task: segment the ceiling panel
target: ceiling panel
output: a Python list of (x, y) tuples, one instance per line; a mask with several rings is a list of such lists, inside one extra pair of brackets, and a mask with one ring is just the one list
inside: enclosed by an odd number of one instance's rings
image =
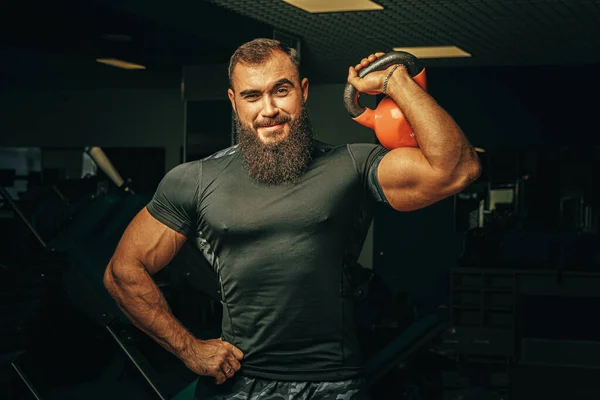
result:
[(335, 13), (311, 14), (279, 0), (209, 0), (242, 15), (248, 16), (301, 37), (303, 41), (304, 56), (312, 72), (320, 74), (322, 79), (338, 81), (345, 77), (346, 66), (375, 51), (388, 51), (395, 47), (455, 45), (472, 54), (473, 58), (432, 60), (423, 61), (429, 66), (478, 66), (567, 64), (600, 62), (600, 1), (584, 0), (379, 0), (385, 10)]

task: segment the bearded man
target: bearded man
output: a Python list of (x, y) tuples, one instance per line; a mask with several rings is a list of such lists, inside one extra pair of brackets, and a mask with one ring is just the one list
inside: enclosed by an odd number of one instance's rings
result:
[[(130, 321), (183, 361), (187, 367), (199, 375), (215, 378), (211, 385), (198, 385), (197, 399), (342, 399), (363, 399), (368, 397), (362, 373), (363, 362), (357, 338), (352, 293), (347, 271), (356, 263), (372, 217), (372, 208), (377, 201), (402, 212), (425, 207), (462, 190), (480, 174), (477, 154), (455, 122), (410, 76), (403, 67), (393, 67), (358, 78), (358, 73), (384, 53), (370, 55), (348, 70), (348, 80), (360, 93), (377, 94), (383, 91), (401, 107), (419, 142), (419, 148), (386, 149), (377, 144), (328, 145), (315, 140), (305, 105), (308, 97), (308, 80), (300, 76), (297, 52), (272, 39), (258, 39), (241, 45), (231, 57), (229, 69), (230, 85), (228, 95), (235, 113), (238, 144), (201, 160), (181, 164), (166, 174), (152, 199), (127, 228), (105, 272), (104, 283)], [(172, 260), (187, 239), (203, 251), (219, 278), (223, 308), (222, 337), (209, 340), (197, 339), (173, 317), (165, 300), (151, 277)]]

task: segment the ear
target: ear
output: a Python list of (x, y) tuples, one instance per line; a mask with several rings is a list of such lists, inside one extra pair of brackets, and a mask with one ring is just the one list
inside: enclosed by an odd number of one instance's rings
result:
[(228, 96), (232, 106), (233, 110), (237, 113), (236, 107), (235, 104), (235, 95), (232, 89), (228, 89)]
[(306, 102), (308, 97), (308, 93), (309, 83), (307, 78), (303, 78), (301, 84), (302, 91), (303, 95), (304, 102)]

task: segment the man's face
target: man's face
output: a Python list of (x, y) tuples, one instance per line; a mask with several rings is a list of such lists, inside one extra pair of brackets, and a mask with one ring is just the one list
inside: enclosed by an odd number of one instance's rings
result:
[(289, 58), (283, 52), (275, 52), (267, 61), (259, 65), (238, 64), (234, 69), (232, 79), (233, 88), (229, 90), (229, 96), (236, 115), (236, 133), (245, 166), (250, 176), (256, 181), (268, 185), (295, 184), (306, 171), (313, 155), (313, 134), (305, 103), (307, 96), (308, 82), (305, 78), (300, 84), (295, 68)]
[(300, 83), (296, 68), (287, 55), (276, 50), (267, 61), (258, 65), (251, 65), (240, 63), (235, 66), (232, 76), (232, 84), (233, 88), (228, 90), (228, 95), (239, 122), (245, 130), (249, 130), (255, 133), (260, 142), (266, 145), (275, 144), (284, 140), (290, 135), (290, 126), (300, 115), (308, 94), (308, 82), (305, 77)]

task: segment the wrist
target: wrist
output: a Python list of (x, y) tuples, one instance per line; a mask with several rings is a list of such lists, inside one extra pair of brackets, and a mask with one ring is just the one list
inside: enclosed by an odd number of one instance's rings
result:
[(196, 342), (202, 342), (190, 334), (186, 330), (186, 332), (177, 343), (173, 346), (174, 354), (179, 358), (183, 360), (187, 359), (193, 356), (193, 349)]
[(418, 85), (412, 78), (404, 67), (396, 69), (391, 75), (387, 83), (387, 88), (386, 95), (390, 97), (400, 106), (404, 99), (409, 97), (414, 85)]
[(388, 87), (389, 81), (396, 70), (400, 67), (403, 67), (399, 64), (395, 64), (389, 71), (384, 78), (382, 85), (381, 93), (385, 95), (389, 94), (388, 93)]

